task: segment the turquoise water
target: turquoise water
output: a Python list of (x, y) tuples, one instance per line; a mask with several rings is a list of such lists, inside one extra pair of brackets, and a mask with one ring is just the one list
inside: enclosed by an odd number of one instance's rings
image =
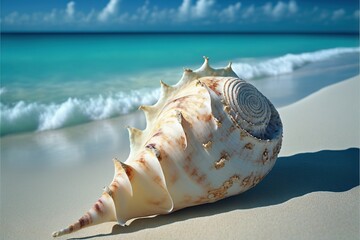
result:
[(158, 87), (160, 79), (173, 85), (181, 76), (183, 67), (198, 68), (201, 64), (203, 55), (209, 56), (214, 67), (220, 67), (230, 60), (234, 62), (234, 71), (247, 79), (257, 79), (291, 73), (308, 64), (341, 54), (358, 52), (359, 40), (357, 35), (344, 35), (248, 34), (2, 34), (1, 51), (1, 135), (25, 131), (47, 130), (94, 120), (107, 118), (131, 112), (141, 104), (152, 104), (159, 95)]

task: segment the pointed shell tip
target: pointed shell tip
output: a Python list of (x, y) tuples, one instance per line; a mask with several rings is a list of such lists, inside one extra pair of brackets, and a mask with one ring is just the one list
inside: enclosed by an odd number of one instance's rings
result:
[(232, 69), (232, 62), (230, 61), (226, 67), (224, 68), (228, 70)]
[(60, 232), (58, 231), (52, 233), (52, 237), (55, 237), (53, 238), (60, 236)]

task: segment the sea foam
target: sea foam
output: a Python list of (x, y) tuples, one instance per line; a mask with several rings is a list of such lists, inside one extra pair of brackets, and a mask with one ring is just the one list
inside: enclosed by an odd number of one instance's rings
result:
[[(157, 89), (140, 89), (127, 92), (119, 92), (115, 94), (107, 95), (101, 94), (96, 97), (86, 98), (69, 98), (65, 101), (61, 103), (52, 103), (48, 104), (37, 102), (29, 102), (21, 101), (11, 104), (7, 104), (0, 102), (1, 118), (1, 125), (0, 132), (1, 136), (8, 134), (29, 131), (40, 131), (60, 128), (92, 121), (109, 118), (130, 113), (142, 105), (154, 104), (160, 95), (160, 88)], [(360, 52), (360, 48), (335, 48), (333, 49), (323, 50), (314, 52), (297, 54), (287, 54), (283, 56), (273, 58), (250, 63), (238, 62), (233, 63), (233, 69), (239, 76), (245, 79), (250, 79), (273, 76), (290, 73), (303, 66), (309, 63), (328, 59), (346, 53), (355, 53)], [(1, 88), (0, 94), (11, 94), (5, 88)]]
[(128, 93), (120, 92), (114, 95), (108, 96), (99, 95), (98, 97), (85, 99), (69, 98), (64, 102), (57, 104), (53, 103), (49, 104), (37, 103), (27, 103), (23, 101), (18, 102), (13, 106), (11, 106), (0, 103), (1, 117), (1, 135), (26, 131), (40, 131), (59, 128), (74, 125), (91, 121), (109, 118), (129, 113), (135, 110), (138, 106), (151, 104), (155, 102), (160, 95), (160, 89), (143, 89), (139, 90), (133, 90)]
[(314, 62), (322, 61), (346, 53), (356, 53), (360, 52), (360, 48), (359, 47), (355, 48), (336, 48), (323, 50), (312, 52), (297, 54), (287, 54), (283, 56), (278, 57), (255, 63), (233, 63), (232, 67), (237, 74), (239, 76), (245, 79), (250, 79), (266, 77), (281, 75), (290, 73), (299, 68), (307, 64)]

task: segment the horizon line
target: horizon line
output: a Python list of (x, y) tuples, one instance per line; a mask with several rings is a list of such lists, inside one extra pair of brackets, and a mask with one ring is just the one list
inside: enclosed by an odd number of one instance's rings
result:
[(334, 35), (359, 35), (360, 31), (95, 31), (97, 30), (91, 31), (73, 31), (69, 30), (63, 31), (20, 31), (14, 30), (16, 31), (0, 31), (0, 34), (305, 34)]

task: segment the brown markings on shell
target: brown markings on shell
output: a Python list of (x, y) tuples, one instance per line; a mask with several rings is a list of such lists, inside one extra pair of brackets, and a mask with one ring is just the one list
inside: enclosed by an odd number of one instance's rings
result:
[(162, 141), (165, 142), (170, 146), (172, 146), (174, 144), (172, 139), (167, 136), (168, 135), (163, 135), (162, 137)]
[(218, 119), (214, 117), (215, 124), (216, 124), (218, 128), (222, 127), (222, 122)]
[(219, 160), (215, 162), (214, 167), (217, 169), (223, 168), (225, 166), (225, 162), (229, 160), (230, 158), (229, 154), (224, 150), (223, 150), (220, 155), (220, 159)]
[(207, 178), (206, 174), (201, 173), (198, 168), (192, 165), (192, 157), (191, 153), (187, 155), (185, 159), (185, 164), (183, 167), (185, 171), (191, 179), (201, 185), (204, 185)]
[[(154, 148), (158, 151), (158, 155), (156, 155), (156, 156), (160, 163), (163, 160), (168, 158), (168, 154), (166, 153), (162, 147), (157, 148), (156, 144), (154, 143), (149, 143), (145, 146), (149, 148)], [(157, 132), (153, 135), (152, 136), (151, 138), (154, 138), (161, 137), (161, 140), (165, 140), (167, 143), (172, 145), (170, 139), (165, 136), (164, 135), (161, 128), (159, 128)]]
[(222, 94), (221, 92), (217, 90), (218, 85), (219, 87), (218, 81), (212, 80), (208, 81), (206, 81), (206, 85), (216, 94), (219, 96), (223, 95)]
[(181, 146), (182, 149), (185, 149), (186, 147), (186, 140), (184, 136), (182, 136), (176, 140), (177, 145), (180, 146)]
[(162, 198), (164, 199), (156, 200), (152, 200), (148, 199), (147, 202), (148, 203), (151, 205), (159, 206), (160, 205), (165, 201), (166, 201), (166, 198)]
[[(192, 117), (190, 117), (191, 115), (187, 112), (189, 111), (182, 111), (181, 113), (183, 117), (187, 123), (187, 126), (188, 124), (189, 128), (193, 128), (193, 124)], [(185, 131), (185, 135), (186, 137), (186, 133)]]
[(238, 175), (234, 175), (231, 177), (222, 184), (223, 185), (218, 188), (214, 189), (208, 191), (208, 199), (213, 200), (218, 200), (225, 197), (228, 192), (226, 191), (230, 188), (231, 188), (236, 181), (239, 181), (240, 177)]
[(101, 215), (102, 213), (102, 211), (100, 205), (97, 203), (95, 203), (94, 207), (95, 211)]
[(241, 186), (245, 188), (250, 188), (248, 187), (252, 186), (253, 171), (249, 176), (245, 177), (241, 182)]
[(151, 150), (150, 152), (153, 153), (156, 158), (159, 159), (160, 156), (160, 152), (157, 148), (155, 143), (152, 143), (148, 144), (144, 147)]
[(162, 186), (162, 180), (160, 176), (155, 176), (153, 179), (154, 182), (158, 185)]
[(167, 201), (167, 196), (163, 197), (157, 200), (155, 199), (146, 199), (146, 202), (152, 205), (158, 206)]
[(159, 151), (159, 155), (158, 159), (160, 162), (164, 160), (167, 160), (168, 159), (168, 155), (164, 149), (162, 148), (160, 148)]
[(104, 214), (103, 213), (103, 210), (101, 209), (105, 206), (104, 205), (101, 199), (97, 199), (99, 200), (95, 203), (94, 208), (94, 210), (100, 215)]
[(225, 150), (224, 149), (221, 153), (221, 158), (223, 158), (227, 160), (231, 159), (230, 158), (230, 157), (227, 151)]
[(135, 161), (139, 163), (140, 167), (144, 169), (145, 172), (150, 172), (150, 169), (148, 165), (146, 160), (142, 154), (139, 159)]
[(226, 105), (224, 105), (224, 108), (223, 108), (225, 112), (229, 114), (231, 109), (230, 106)]
[[(109, 191), (111, 191), (109, 194), (111, 195), (115, 192), (117, 191), (115, 190), (119, 188), (119, 184), (117, 180), (115, 179), (111, 184), (109, 188)], [(118, 175), (120, 175), (119, 173)]]
[(163, 106), (163, 109), (167, 108), (169, 105), (173, 104), (175, 105), (171, 107), (174, 108), (183, 108), (187, 106), (186, 99), (192, 96), (190, 95), (186, 95), (188, 96), (184, 96), (174, 99), (166, 104), (166, 105)]
[(227, 192), (227, 191), (224, 187), (220, 186), (222, 187), (216, 189), (210, 190), (208, 192), (208, 198), (211, 200), (217, 200), (225, 197), (225, 196)]
[(206, 149), (210, 149), (212, 146), (212, 141), (209, 141), (203, 144), (201, 145)]
[(175, 173), (171, 175), (171, 177), (170, 181), (173, 185), (179, 178), (179, 174), (177, 173)]
[(249, 150), (252, 150), (254, 145), (252, 143), (248, 143), (243, 147)]
[(160, 176), (155, 176), (153, 179), (154, 182), (163, 189), (165, 190), (166, 193), (168, 190), (166, 187), (167, 186), (163, 184), (163, 181)]
[(231, 133), (236, 130), (236, 126), (232, 125), (231, 126), (229, 129), (229, 133)]
[(126, 174), (128, 177), (129, 181), (131, 181), (134, 175), (133, 168), (127, 165), (123, 165), (123, 167), (125, 170)]
[(201, 121), (207, 122), (211, 121), (213, 117), (212, 114), (203, 114), (205, 115), (201, 115), (197, 116), (197, 119)]
[(90, 214), (88, 213), (87, 212), (84, 216), (79, 219), (80, 227), (81, 228), (85, 226), (90, 224), (92, 222), (92, 218)]
[(248, 132), (247, 134), (244, 130), (241, 130), (240, 133), (240, 139), (243, 140), (243, 138), (247, 137), (248, 136)]
[(269, 154), (267, 148), (265, 148), (265, 150), (263, 152), (262, 157), (262, 161), (265, 166), (266, 162), (267, 164), (269, 160)]
[(224, 167), (225, 165), (226, 159), (220, 158), (222, 159), (218, 159), (220, 160), (216, 161), (214, 165), (215, 169), (220, 169)]
[(196, 179), (197, 183), (202, 184), (204, 183), (207, 177), (206, 178), (206, 174), (202, 174)]

